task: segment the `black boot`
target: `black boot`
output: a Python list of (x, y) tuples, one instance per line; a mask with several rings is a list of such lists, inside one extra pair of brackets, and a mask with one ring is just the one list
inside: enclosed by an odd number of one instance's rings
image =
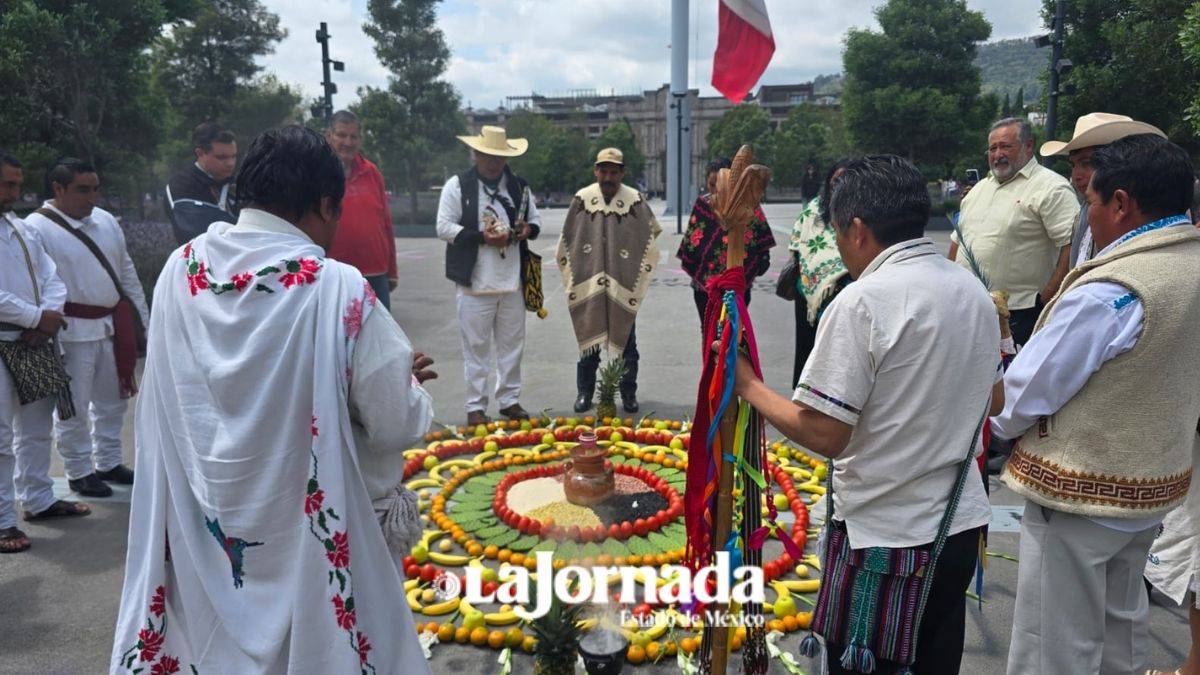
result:
[(635, 393), (630, 392), (621, 396), (624, 411), (628, 413), (637, 413), (639, 410), (639, 405)]
[(573, 409), (577, 413), (582, 413), (587, 411), (592, 408), (593, 404), (592, 399), (592, 395), (589, 393), (580, 393), (574, 403)]
[(103, 481), (127, 485), (133, 484), (134, 478), (134, 472), (126, 466), (122, 464), (118, 464), (112, 469), (105, 471), (97, 471), (95, 475)]
[(112, 489), (94, 473), (93, 473), (78, 479), (72, 479), (68, 481), (71, 490), (82, 495), (90, 497), (110, 497), (113, 493)]

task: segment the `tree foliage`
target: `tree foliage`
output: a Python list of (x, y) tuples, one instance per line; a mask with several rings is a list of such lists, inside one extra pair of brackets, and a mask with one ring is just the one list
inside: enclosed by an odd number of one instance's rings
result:
[(793, 109), (786, 120), (781, 124), (775, 139), (775, 156), (772, 183), (784, 187), (796, 187), (800, 185), (807, 166), (811, 163), (820, 171), (836, 160), (833, 139), (833, 129), (814, 106), (802, 105)]
[(776, 140), (772, 130), (770, 115), (762, 106), (744, 103), (730, 109), (708, 129), (706, 140), (710, 160), (722, 157), (731, 158), (744, 143), (752, 147), (756, 161), (770, 166), (773, 160)]
[(364, 140), (364, 148), (373, 153), (387, 166), (403, 165), (403, 173), (410, 195), (412, 213), (417, 212), (417, 194), (428, 177), (440, 173), (440, 167), (431, 167), (431, 159), (456, 142), (455, 135), (462, 133), (465, 123), (459, 108), (461, 99), (453, 86), (441, 78), (446, 69), (450, 54), (442, 32), (436, 25), (436, 6), (440, 0), (368, 0), (369, 22), (363, 25), (364, 32), (375, 42), (374, 53), (390, 72), (387, 89), (365, 88), (360, 90), (360, 97), (371, 105), (360, 105), (357, 110), (363, 114), (364, 131), (372, 135), (369, 147)]
[[(1200, 69), (1200, 0), (1187, 10), (1184, 22), (1184, 26), (1180, 33), (1179, 40), (1184, 59), (1194, 68)], [(1200, 86), (1192, 90), (1190, 104), (1187, 111), (1187, 118), (1191, 125), (1193, 136), (1200, 137)]]
[(526, 110), (519, 110), (508, 116), (505, 126), (508, 136), (514, 138), (527, 138), (530, 149), (522, 156), (509, 161), (514, 171), (528, 181), (532, 189), (538, 192), (572, 193), (594, 180), (591, 170), (593, 154), (589, 156), (591, 145), (583, 134), (574, 128), (559, 128), (546, 118)]
[(882, 32), (852, 28), (847, 35), (843, 66), (847, 77), (842, 103), (851, 143), (867, 152), (895, 152), (923, 164), (947, 164), (981, 141), (975, 138), (986, 123), (980, 103), (980, 72), (974, 61), (978, 44), (990, 35), (991, 27), (980, 12), (968, 9), (964, 0), (889, 0), (874, 11)]
[[(1065, 0), (1066, 34), (1062, 55), (1075, 65), (1063, 81), (1075, 86), (1075, 94), (1061, 96), (1059, 100), (1059, 137), (1069, 137), (1075, 119), (1084, 114), (1097, 111), (1124, 114), (1159, 127), (1174, 141), (1185, 146), (1193, 153), (1200, 152), (1200, 129), (1187, 119), (1187, 111), (1200, 92), (1200, 59), (1195, 56), (1196, 18), (1200, 19), (1195, 0)], [(1043, 14), (1048, 26), (1054, 12), (1054, 1), (1046, 0)], [(1191, 59), (1186, 47), (1192, 45)]]
[(150, 89), (148, 49), (164, 22), (176, 15), (180, 3), (157, 0), (42, 2), (23, 0), (7, 3), (0, 19), (0, 83), (7, 97), (0, 115), (0, 142), (27, 161), (27, 176), (39, 177), (49, 161), (60, 155), (74, 155), (93, 162), (101, 172), (107, 190), (133, 197), (149, 179), (153, 157), (162, 131), (159, 112), (165, 105)]
[(154, 51), (155, 74), (173, 109), (187, 125), (193, 126), (201, 121), (222, 119), (228, 113), (236, 98), (261, 71), (256, 58), (273, 52), (275, 44), (286, 36), (286, 31), (279, 26), (279, 17), (266, 9), (259, 0), (211, 0), (197, 5), (195, 12), (171, 25), (164, 38), (156, 43)]

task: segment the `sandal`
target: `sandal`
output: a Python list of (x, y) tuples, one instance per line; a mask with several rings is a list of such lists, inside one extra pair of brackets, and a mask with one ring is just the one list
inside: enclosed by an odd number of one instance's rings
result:
[(15, 526), (0, 530), (0, 554), (18, 553), (29, 549), (31, 545), (25, 533)]
[(1181, 675), (1182, 671), (1179, 669), (1168, 671), (1153, 669), (1145, 671), (1145, 675)]
[(49, 507), (41, 512), (35, 513), (24, 511), (24, 520), (29, 521), (68, 517), (86, 516), (91, 513), (90, 507), (86, 503), (61, 500), (57, 500)]

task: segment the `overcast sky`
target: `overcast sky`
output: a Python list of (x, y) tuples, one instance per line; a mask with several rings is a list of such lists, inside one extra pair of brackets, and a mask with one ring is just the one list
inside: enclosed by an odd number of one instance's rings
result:
[[(459, 90), (465, 103), (493, 109), (509, 95), (561, 93), (573, 89), (627, 92), (655, 89), (670, 78), (670, 0), (444, 0), (438, 10), (439, 24), (453, 55), (445, 77)], [(278, 14), (289, 35), (262, 64), (312, 97), (320, 93), (321, 68), (314, 33), (321, 20), (330, 24), (332, 58), (346, 62), (346, 72), (333, 74), (340, 90), (333, 100), (336, 108), (354, 102), (359, 85), (385, 86), (387, 77), (361, 27), (367, 19), (366, 0), (262, 0), (268, 8)], [(816, 75), (840, 72), (842, 39), (847, 27), (875, 27), (872, 8), (883, 0), (767, 0), (777, 49), (761, 83), (778, 84), (807, 81)], [(717, 93), (708, 85), (716, 36), (717, 0), (692, 0), (689, 44), (689, 84), (708, 96)], [(967, 5), (983, 12), (993, 26), (992, 39), (1029, 36), (1043, 31), (1039, 11), (1042, 0), (968, 0)]]

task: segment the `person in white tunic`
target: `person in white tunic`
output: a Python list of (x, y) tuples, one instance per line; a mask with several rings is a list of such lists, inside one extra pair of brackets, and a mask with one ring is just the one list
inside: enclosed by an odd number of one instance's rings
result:
[[(134, 474), (123, 462), (121, 435), (128, 399), (137, 390), (133, 378), (136, 350), (126, 353), (119, 369), (114, 340), (118, 330), (131, 330), (113, 321), (119, 300), (127, 297), (144, 321), (149, 317), (142, 286), (129, 254), (122, 229), (112, 214), (96, 206), (100, 196), (100, 179), (93, 166), (79, 159), (60, 159), (47, 174), (55, 197), (25, 219), (40, 234), (67, 289), (66, 313), (71, 326), (60, 335), (77, 415), (65, 420), (55, 418), (55, 432), (58, 452), (63, 458), (70, 489), (85, 496), (106, 497), (113, 493), (107, 482), (132, 485)], [(102, 254), (108, 269), (84, 242), (89, 239)]]
[(55, 500), (49, 475), (51, 423), (54, 399), (50, 397), (22, 403), (9, 363), (10, 353), (20, 351), (22, 345), (38, 346), (60, 333), (65, 324), (62, 313), (67, 292), (38, 234), (13, 214), (12, 205), (20, 198), (23, 179), (21, 164), (16, 158), (0, 149), (0, 343), (0, 351), (5, 355), (0, 366), (0, 553), (16, 553), (30, 548), (28, 537), (17, 526), (16, 500), (20, 499), (27, 520), (46, 517), (87, 515), (90, 511), (86, 504)]
[(526, 182), (509, 169), (506, 160), (521, 155), (529, 148), (526, 139), (508, 139), (503, 128), (484, 126), (480, 136), (459, 136), (472, 150), (474, 166), (462, 174), (448, 179), (442, 188), (437, 217), (437, 237), (447, 242), (446, 277), (455, 283), (464, 362), (467, 424), (473, 426), (488, 422), (486, 383), (492, 372), (491, 359), (495, 355), (497, 380), (495, 394), (500, 414), (512, 420), (530, 417), (519, 402), (521, 391), (521, 363), (525, 338), (525, 308), (521, 262), (528, 253), (528, 240), (536, 239), (540, 232), (540, 217)]
[(398, 555), (390, 550), (372, 509), (372, 492), (392, 487), (403, 472), (401, 451), (428, 430), (433, 404), (419, 383), (432, 376), (429, 359), (416, 352), (356, 269), (323, 256), (335, 233), (345, 182), (340, 161), (317, 132), (294, 126), (260, 135), (251, 145), (236, 183), (242, 207), (237, 224), (218, 223), (171, 256), (156, 285), (145, 372), (135, 420), (137, 452), (124, 587), (109, 672), (321, 673), (429, 673), (404, 596)]

